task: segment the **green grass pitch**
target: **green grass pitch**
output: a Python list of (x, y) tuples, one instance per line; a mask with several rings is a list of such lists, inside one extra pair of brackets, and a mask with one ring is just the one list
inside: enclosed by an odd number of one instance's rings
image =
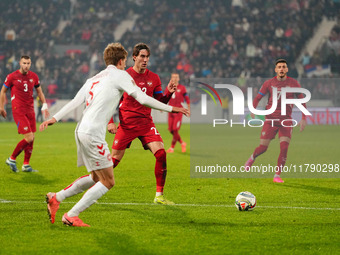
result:
[[(76, 168), (76, 147), (74, 139), (75, 123), (59, 123), (42, 132), (37, 132), (31, 164), (34, 168), (39, 169), (39, 173), (12, 173), (5, 162), (21, 137), (16, 132), (15, 123), (0, 122), (0, 254), (254, 254), (336, 254), (340, 248), (340, 204), (339, 179), (302, 179), (286, 178), (284, 184), (274, 184), (270, 178), (249, 179), (213, 178), (190, 178), (190, 144), (187, 153), (182, 154), (178, 144), (174, 154), (168, 155), (168, 174), (165, 191), (166, 197), (178, 204), (174, 206), (153, 205), (152, 201), (155, 195), (154, 158), (150, 152), (143, 150), (138, 139), (134, 142), (115, 171), (116, 186), (80, 216), (92, 228), (73, 228), (65, 226), (61, 223), (61, 217), (80, 199), (81, 195), (67, 199), (61, 205), (54, 225), (50, 224), (46, 211), (45, 194), (50, 191), (57, 192), (87, 172), (84, 167)], [(299, 150), (303, 150), (304, 160), (315, 162), (315, 158), (326, 159), (331, 155), (338, 155), (334, 160), (339, 163), (339, 126), (308, 126), (302, 136), (296, 136), (288, 155), (288, 162), (300, 161)], [(259, 130), (245, 132), (238, 138), (236, 132), (231, 139), (236, 139), (241, 143), (238, 148), (234, 160), (240, 164), (245, 161), (258, 142)], [(253, 212), (239, 212), (233, 204), (237, 193), (248, 190), (257, 196), (258, 205)], [(261, 162), (275, 161), (278, 155), (278, 143), (274, 141), (270, 150), (261, 158)], [(171, 138), (164, 123), (156, 126), (164, 139), (166, 150), (169, 146)], [(190, 142), (190, 125), (183, 125), (180, 133), (185, 141)], [(323, 136), (317, 146), (309, 143), (319, 135)], [(23, 158), (22, 153), (17, 160), (20, 170)], [(108, 134), (107, 140), (110, 147), (114, 137)], [(316, 148), (321, 148), (321, 155), (315, 153)]]

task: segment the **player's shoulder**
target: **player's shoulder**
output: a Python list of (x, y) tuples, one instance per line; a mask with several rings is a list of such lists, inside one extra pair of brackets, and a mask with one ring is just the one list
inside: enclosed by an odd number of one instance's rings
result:
[(183, 89), (181, 90), (186, 90), (186, 87), (184, 85), (180, 84), (178, 84), (178, 88)]
[(130, 67), (125, 71), (131, 75), (133, 71), (133, 67)]
[(7, 77), (8, 78), (12, 78), (17, 76), (21, 74), (20, 73), (19, 70), (17, 70), (13, 72), (8, 74)]
[(272, 77), (274, 78), (271, 78), (267, 80), (263, 83), (263, 86), (270, 86), (276, 83), (277, 81), (276, 77)]
[(146, 74), (149, 78), (156, 79), (160, 79), (158, 74), (155, 73), (148, 69), (146, 69)]
[(287, 76), (287, 81), (288, 83), (293, 85), (294, 86), (300, 86), (299, 82), (295, 79), (291, 77)]
[(34, 77), (38, 77), (38, 75), (34, 72), (30, 70), (28, 73), (28, 75)]

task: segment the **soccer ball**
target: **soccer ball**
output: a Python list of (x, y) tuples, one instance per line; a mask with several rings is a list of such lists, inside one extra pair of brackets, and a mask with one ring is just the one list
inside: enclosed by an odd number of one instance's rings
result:
[(235, 205), (238, 209), (240, 211), (249, 211), (254, 209), (256, 205), (256, 197), (251, 193), (247, 191), (246, 191), (239, 193), (236, 198)]

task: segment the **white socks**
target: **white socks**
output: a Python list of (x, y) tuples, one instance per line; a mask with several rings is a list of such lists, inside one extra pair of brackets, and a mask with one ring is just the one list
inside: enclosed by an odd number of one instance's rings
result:
[(163, 192), (156, 192), (156, 197), (159, 196), (163, 195)]
[(87, 175), (81, 177), (76, 180), (70, 185), (66, 188), (57, 193), (56, 192), (56, 197), (57, 201), (61, 202), (66, 198), (73, 196), (82, 192), (88, 189), (95, 184), (95, 183), (92, 178), (91, 175)]
[(94, 203), (96, 202), (96, 200), (103, 196), (109, 189), (105, 186), (99, 181), (96, 184), (86, 192), (81, 199), (67, 214), (69, 217), (73, 217), (77, 216), (83, 211), (89, 207)]

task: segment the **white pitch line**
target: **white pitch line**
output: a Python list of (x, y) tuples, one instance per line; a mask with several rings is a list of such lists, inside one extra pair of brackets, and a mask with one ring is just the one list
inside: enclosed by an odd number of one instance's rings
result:
[[(280, 209), (290, 209), (311, 210), (336, 210), (336, 211), (340, 210), (340, 208), (325, 208), (309, 207), (305, 207), (275, 206), (255, 206), (258, 208)], [(198, 204), (176, 204), (172, 206), (187, 207), (223, 207), (228, 208), (236, 206), (234, 205), (228, 205)], [(153, 206), (156, 204), (150, 203), (127, 203), (107, 202), (97, 202), (97, 204), (106, 205), (123, 205), (144, 206)], [(2, 199), (0, 199), (0, 203), (7, 203), (28, 204), (39, 204), (44, 203), (46, 202), (32, 201), (13, 201)], [(65, 203), (70, 204), (74, 204), (77, 202), (62, 202)]]

